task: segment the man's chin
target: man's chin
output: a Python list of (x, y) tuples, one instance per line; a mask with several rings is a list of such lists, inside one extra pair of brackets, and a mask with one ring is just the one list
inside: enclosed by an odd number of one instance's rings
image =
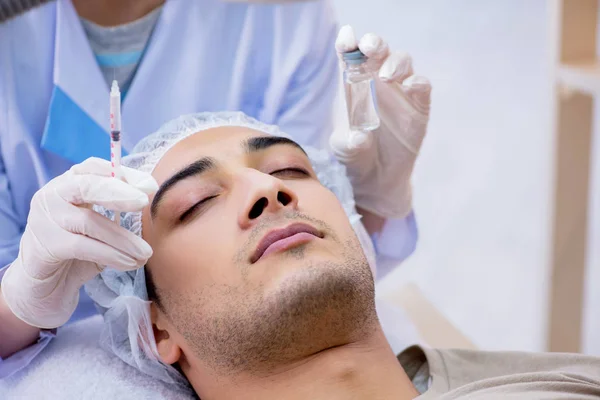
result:
[(342, 344), (362, 336), (366, 329), (371, 329), (377, 321), (374, 298), (374, 284), (366, 259), (363, 265), (348, 262), (336, 263), (326, 259), (320, 262), (314, 261), (301, 266), (282, 269), (279, 275), (265, 288), (262, 313), (264, 318), (285, 328), (290, 343), (308, 343), (317, 347), (325, 345), (315, 338), (321, 337), (328, 343)]
[(325, 311), (333, 308), (338, 313), (344, 313), (349, 309), (360, 313), (368, 311), (369, 307), (374, 304), (374, 283), (370, 269), (366, 260), (362, 265), (341, 261), (329, 255), (317, 254), (300, 260), (287, 261), (284, 268), (274, 268), (268, 284), (264, 285), (263, 300), (273, 314), (291, 312), (298, 315), (315, 310)]

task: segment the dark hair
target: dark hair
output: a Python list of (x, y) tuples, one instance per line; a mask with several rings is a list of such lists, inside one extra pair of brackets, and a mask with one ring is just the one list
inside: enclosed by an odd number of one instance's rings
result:
[(162, 306), (160, 298), (156, 289), (156, 285), (155, 284), (151, 273), (148, 268), (144, 265), (144, 271), (146, 287), (147, 291), (148, 299), (153, 302), (162, 310)]

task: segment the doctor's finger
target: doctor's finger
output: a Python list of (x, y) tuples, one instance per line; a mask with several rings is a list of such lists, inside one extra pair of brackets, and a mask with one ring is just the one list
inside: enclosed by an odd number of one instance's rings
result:
[(392, 52), (382, 65), (379, 71), (379, 76), (382, 81), (393, 81), (401, 83), (407, 78), (413, 74), (412, 59), (406, 52)]
[[(127, 183), (139, 190), (147, 194), (152, 194), (158, 190), (158, 185), (155, 179), (150, 174), (123, 166), (121, 166), (120, 169), (124, 179)], [(96, 175), (106, 177), (112, 177), (113, 167), (110, 161), (94, 157), (91, 157), (79, 164), (73, 166), (70, 171), (76, 175)]]
[(104, 176), (108, 177), (111, 176), (112, 168), (111, 162), (97, 157), (90, 157), (82, 162), (71, 167), (70, 172), (77, 175), (95, 175)]
[(357, 42), (353, 28), (349, 25), (344, 25), (346, 26), (342, 26), (338, 34), (335, 45), (338, 55), (356, 50), (358, 47), (358, 42)]
[[(123, 266), (133, 267), (139, 263), (145, 262), (152, 254), (152, 247), (140, 237), (116, 224), (103, 216), (91, 210), (68, 205), (71, 211), (63, 213), (63, 217), (57, 220), (58, 225), (66, 231), (72, 233), (68, 236), (74, 241), (80, 240), (76, 237), (88, 238), (97, 249), (102, 244), (107, 257), (112, 253), (118, 253)], [(58, 246), (56, 251), (75, 252), (78, 256), (70, 257), (68, 253), (62, 255), (64, 259), (73, 258), (100, 263), (108, 263), (108, 261), (100, 258), (103, 254), (90, 251), (85, 246), (81, 248), (72, 245), (66, 246)], [(128, 262), (131, 258), (135, 263)], [(112, 260), (113, 264), (119, 260)]]
[(373, 134), (370, 130), (369, 132), (352, 131), (347, 127), (338, 129), (330, 136), (329, 143), (331, 148), (339, 161), (353, 159), (368, 151), (373, 144)]
[(158, 190), (159, 186), (155, 179), (150, 174), (130, 168), (121, 166), (121, 171), (126, 182), (137, 189), (149, 195), (153, 194)]
[(98, 205), (110, 209), (128, 212), (142, 210), (149, 202), (148, 195), (144, 192), (118, 179), (107, 177), (91, 175), (71, 175), (66, 177), (60, 185), (55, 185), (55, 192), (66, 202), (77, 205)]
[(372, 33), (366, 33), (361, 39), (358, 46), (361, 52), (367, 56), (370, 61), (376, 61), (382, 64), (389, 55), (389, 47), (387, 43), (380, 37)]
[(422, 76), (414, 75), (404, 80), (402, 86), (403, 90), (407, 97), (411, 99), (415, 107), (422, 113), (428, 115), (430, 107), (432, 86), (429, 80)]
[(122, 271), (134, 270), (144, 265), (147, 260), (141, 260), (135, 259), (128, 255), (106, 244), (84, 236), (77, 235), (72, 239), (73, 253), (73, 259), (84, 261), (88, 261), (101, 266), (109, 266)]

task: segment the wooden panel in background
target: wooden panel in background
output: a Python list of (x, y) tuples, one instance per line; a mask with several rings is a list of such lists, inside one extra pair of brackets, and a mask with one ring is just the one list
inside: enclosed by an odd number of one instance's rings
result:
[(557, 26), (560, 40), (558, 44), (560, 57), (558, 61), (562, 63), (567, 63), (581, 61), (589, 61), (595, 59), (596, 47), (596, 35), (598, 4), (598, 0), (562, 0), (558, 6), (559, 25)]
[(475, 350), (476, 346), (438, 310), (431, 304), (415, 283), (411, 283), (403, 287), (396, 291), (384, 296), (386, 300), (404, 310), (413, 324), (414, 324), (420, 336), (428, 346), (435, 348), (457, 348)]
[(593, 107), (593, 94), (600, 92), (600, 68), (596, 60), (596, 39), (598, 0), (555, 0), (549, 3), (551, 53), (554, 70), (555, 95), (553, 100), (554, 112), (553, 126), (555, 149), (553, 213), (548, 321), (547, 351), (581, 352), (582, 318), (586, 254), (590, 166), (590, 152), (592, 133)]
[(559, 95), (557, 116), (554, 214), (552, 246), (552, 266), (551, 275), (548, 350), (564, 352), (579, 352), (582, 332), (582, 312), (585, 270), (589, 185), (590, 149), (592, 131), (593, 99), (589, 94), (573, 93), (568, 95)]

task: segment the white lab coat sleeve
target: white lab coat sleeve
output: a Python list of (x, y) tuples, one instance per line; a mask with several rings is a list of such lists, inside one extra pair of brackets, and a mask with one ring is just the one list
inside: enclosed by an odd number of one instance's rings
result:
[[(36, 358), (40, 353), (50, 342), (56, 335), (56, 329), (51, 330), (42, 330), (38, 339), (35, 343), (5, 359), (0, 358), (0, 380), (6, 378), (28, 366), (34, 358)], [(0, 269), (0, 283), (3, 276), (8, 266)]]
[(376, 253), (377, 277), (378, 281), (382, 279), (394, 269), (399, 266), (402, 261), (412, 254), (415, 249), (418, 238), (418, 231), (414, 212), (411, 211), (409, 215), (402, 219), (387, 219), (381, 232), (372, 236), (373, 241)]
[(328, 0), (311, 1), (277, 6), (274, 17), (273, 53), (270, 82), (265, 93), (264, 105), (259, 119), (269, 123), (277, 124), (300, 144), (318, 147), (327, 142), (329, 136), (333, 130), (333, 106), (338, 84), (338, 63), (335, 45), (337, 29), (331, 4)]
[[(0, 268), (12, 262), (17, 257), (21, 237), (24, 227), (23, 217), (18, 214), (15, 207), (16, 201), (14, 194), (11, 190), (11, 185), (7, 172), (7, 165), (11, 160), (5, 157), (17, 157), (13, 154), (8, 154), (2, 143), (11, 140), (9, 129), (9, 125), (11, 108), (8, 98), (7, 88), (14, 78), (11, 73), (13, 66), (6, 56), (11, 54), (10, 46), (11, 40), (0, 40), (0, 158)], [(10, 23), (0, 24), (0, 37), (5, 36), (9, 39), (14, 33)]]
[[(1, 146), (0, 148), (0, 266), (8, 265), (17, 257), (18, 253), (20, 240), (23, 230), (13, 205), (13, 199), (8, 178), (5, 169)], [(6, 132), (0, 132), (1, 136)]]

